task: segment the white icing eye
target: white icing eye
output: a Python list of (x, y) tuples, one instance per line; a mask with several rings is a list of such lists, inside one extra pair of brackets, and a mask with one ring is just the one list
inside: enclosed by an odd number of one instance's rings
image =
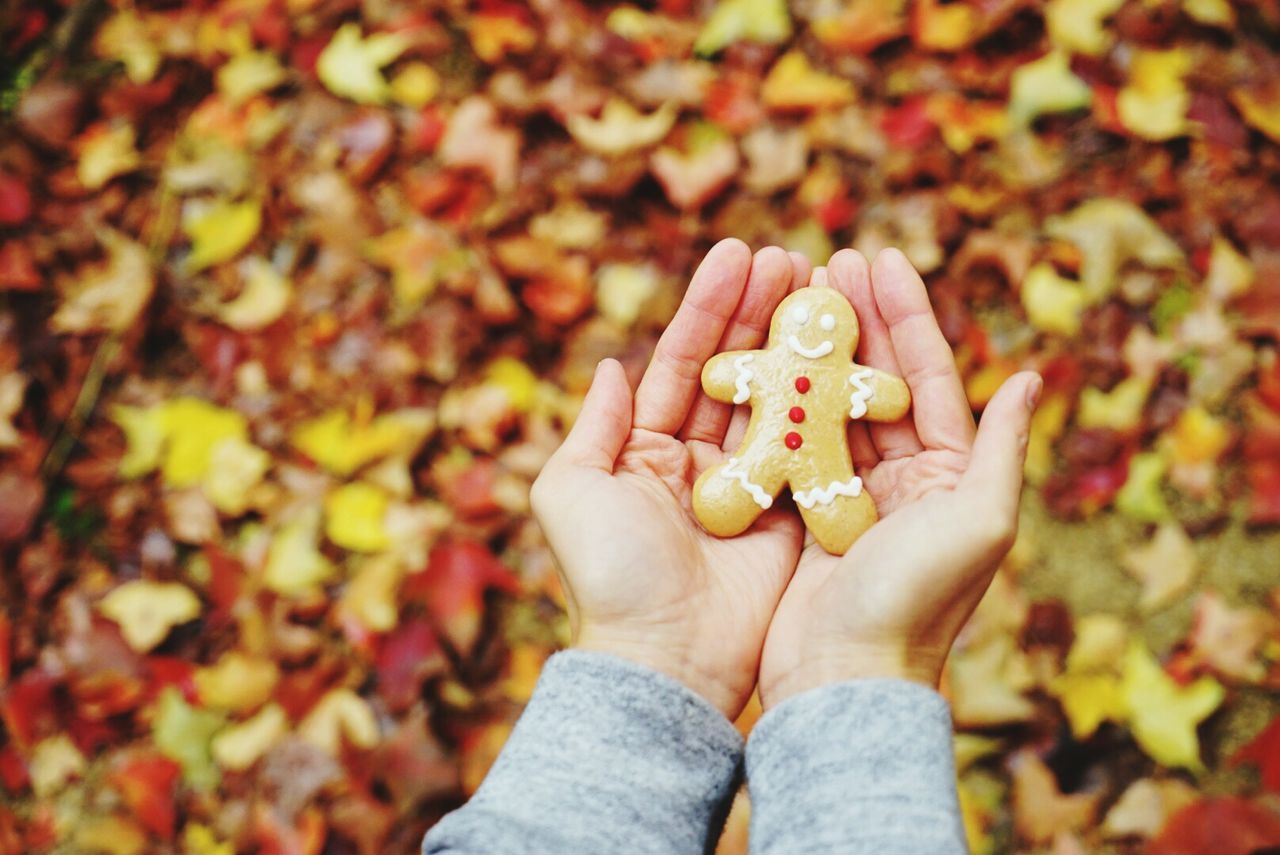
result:
[(808, 308), (802, 305), (796, 305), (791, 311), (791, 319), (797, 324), (802, 326), (806, 324), (809, 318)]
[(822, 315), (819, 322), (822, 329), (826, 331), (830, 331), (834, 329), (837, 324), (833, 315), (828, 313)]

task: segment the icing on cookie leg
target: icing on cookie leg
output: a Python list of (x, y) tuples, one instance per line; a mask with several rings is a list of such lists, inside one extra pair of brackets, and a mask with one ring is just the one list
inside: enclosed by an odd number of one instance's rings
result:
[(863, 489), (861, 479), (847, 470), (838, 477), (819, 484), (792, 484), (792, 496), (807, 527), (825, 550), (834, 554), (843, 554), (861, 534), (878, 519), (874, 502)]

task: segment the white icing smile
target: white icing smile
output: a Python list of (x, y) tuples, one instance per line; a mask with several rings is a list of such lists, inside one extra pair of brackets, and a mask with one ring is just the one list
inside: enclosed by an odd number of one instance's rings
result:
[(833, 343), (829, 340), (824, 341), (820, 344), (812, 348), (805, 348), (794, 334), (788, 337), (788, 343), (792, 351), (801, 356), (810, 359), (817, 359), (825, 356), (829, 354), (833, 351), (834, 347)]

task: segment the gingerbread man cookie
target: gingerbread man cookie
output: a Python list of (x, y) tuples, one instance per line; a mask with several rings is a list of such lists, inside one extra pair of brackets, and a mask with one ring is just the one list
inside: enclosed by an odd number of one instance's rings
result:
[(902, 418), (910, 407), (910, 392), (902, 379), (851, 361), (859, 339), (859, 322), (849, 302), (834, 288), (817, 285), (800, 289), (783, 300), (773, 316), (767, 343), (763, 350), (724, 352), (705, 363), (701, 385), (715, 400), (752, 407), (744, 442), (725, 462), (702, 473), (693, 487), (693, 508), (701, 524), (714, 535), (729, 537), (745, 531), (786, 486), (817, 543), (830, 553), (842, 555), (877, 518), (877, 508), (853, 470), (846, 428), (849, 419), (892, 421)]

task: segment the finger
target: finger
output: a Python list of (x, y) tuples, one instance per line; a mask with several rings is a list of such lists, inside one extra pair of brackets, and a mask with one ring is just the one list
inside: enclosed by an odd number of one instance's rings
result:
[(741, 240), (727, 239), (715, 244), (697, 269), (675, 316), (658, 342), (652, 359), (635, 395), (635, 427), (673, 435), (684, 421), (700, 388), (700, 377), (703, 364), (713, 354), (738, 303), (748, 278), (752, 258), (749, 248)]
[(788, 255), (792, 265), (793, 273), (789, 290), (794, 291), (808, 284), (813, 267), (807, 256), (797, 251), (790, 251)]
[(632, 394), (622, 365), (615, 359), (606, 359), (599, 363), (577, 419), (561, 446), (548, 462), (548, 466), (569, 465), (599, 469), (606, 472), (612, 472), (614, 464), (630, 433), (632, 425)]
[(868, 432), (868, 425), (862, 422), (854, 421), (849, 424), (847, 434), (852, 460), (855, 470), (862, 470), (874, 467), (881, 459), (873, 442)]
[[(888, 328), (876, 303), (872, 288), (871, 268), (862, 254), (852, 249), (845, 249), (835, 253), (828, 266), (830, 283), (851, 302), (859, 319), (860, 335), (856, 358), (859, 363), (896, 375), (901, 373)], [(924, 450), (914, 426), (905, 419), (897, 422), (868, 425), (867, 434), (874, 446), (874, 450), (880, 459), (894, 459), (911, 456)]]
[(964, 477), (962, 487), (981, 496), (984, 509), (989, 509), (998, 519), (1011, 520), (1016, 518), (1023, 479), (1023, 470), (1030, 429), (1030, 421), (1043, 387), (1043, 381), (1037, 373), (1028, 371), (1016, 374), (1003, 383), (986, 407), (973, 444), (969, 467)]
[(972, 445), (975, 429), (971, 410), (962, 385), (951, 349), (939, 328), (923, 281), (902, 253), (892, 248), (879, 252), (872, 267), (872, 288), (878, 308), (887, 326), (899, 366), (912, 394), (912, 406), (917, 435), (925, 448), (941, 448), (967, 452)]
[[(754, 254), (746, 287), (731, 320), (717, 348), (717, 352), (754, 349), (764, 340), (775, 308), (787, 292), (793, 273), (792, 261), (780, 247), (767, 247)], [(731, 405), (716, 401), (699, 392), (680, 433), (681, 439), (711, 442), (718, 446), (723, 442), (733, 409)]]

